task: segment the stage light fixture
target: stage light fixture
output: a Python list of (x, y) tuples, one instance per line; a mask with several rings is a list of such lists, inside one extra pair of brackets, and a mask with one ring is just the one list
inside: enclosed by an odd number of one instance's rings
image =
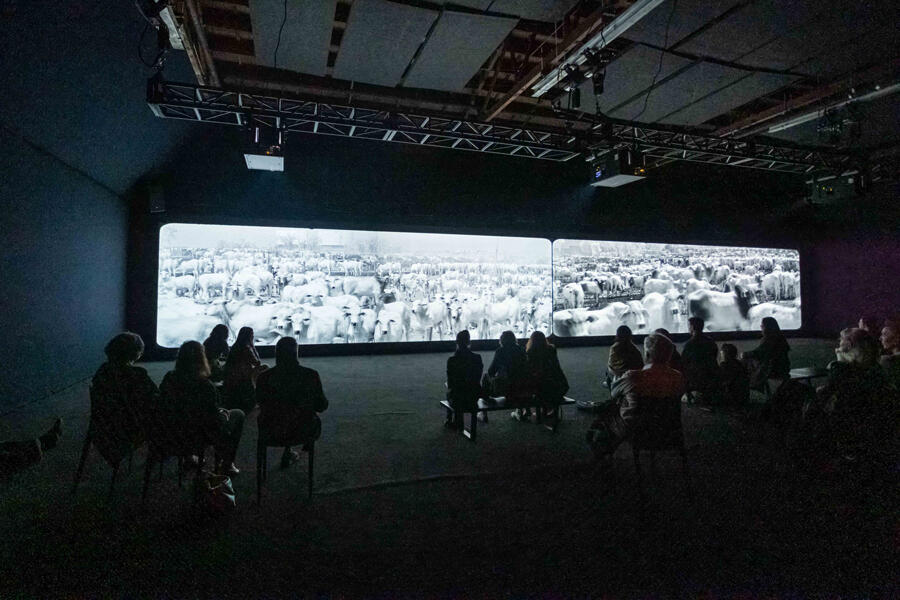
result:
[(616, 187), (645, 178), (646, 174), (646, 168), (644, 162), (644, 155), (630, 148), (620, 148), (608, 153), (595, 162), (591, 186), (597, 187)]
[(248, 131), (248, 142), (244, 152), (244, 156), (247, 168), (253, 170), (284, 171), (284, 158), (283, 153), (284, 133), (282, 129), (257, 124), (250, 127)]
[(584, 75), (576, 65), (568, 65), (565, 70), (567, 74), (564, 81), (563, 89), (567, 92), (571, 92), (579, 86), (585, 79)]

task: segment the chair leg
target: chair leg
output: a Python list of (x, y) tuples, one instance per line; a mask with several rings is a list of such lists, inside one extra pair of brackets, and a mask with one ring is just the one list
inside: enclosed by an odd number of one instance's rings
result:
[[(313, 493), (314, 473), (314, 458), (315, 452), (314, 443), (309, 444), (308, 457), (308, 497), (311, 498)], [(475, 416), (473, 412), (473, 421)]]
[(91, 442), (92, 444), (90, 433), (88, 433), (85, 438), (85, 439), (78, 467), (76, 471), (74, 483), (72, 491), (73, 495), (75, 493), (79, 484), (90, 448)]
[(121, 463), (117, 463), (113, 468), (110, 484), (109, 493), (109, 498), (111, 498), (113, 493), (115, 484), (116, 482), (119, 469)]

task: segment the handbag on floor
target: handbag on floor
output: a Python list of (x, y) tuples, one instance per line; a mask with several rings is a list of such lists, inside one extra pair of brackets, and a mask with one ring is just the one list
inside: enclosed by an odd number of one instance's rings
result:
[(199, 507), (212, 516), (224, 516), (233, 513), (236, 507), (236, 498), (231, 478), (227, 476), (214, 474), (204, 470), (198, 482), (197, 499)]

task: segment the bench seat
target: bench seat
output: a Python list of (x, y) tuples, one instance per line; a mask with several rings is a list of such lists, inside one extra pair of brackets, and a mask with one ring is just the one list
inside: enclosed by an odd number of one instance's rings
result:
[[(539, 408), (543, 406), (534, 395), (530, 397), (510, 398), (500, 396), (479, 399), (476, 406), (461, 412), (470, 414), (470, 424), (468, 429), (463, 426), (462, 433), (472, 441), (476, 441), (477, 429), (477, 413), (482, 412), (486, 413), (490, 412), (528, 408)], [(565, 396), (556, 409), (556, 418), (551, 429), (555, 434), (561, 415), (561, 407), (576, 404), (575, 400)], [(449, 401), (445, 399), (440, 401), (440, 405), (450, 412), (455, 412)], [(538, 422), (543, 421), (543, 415), (538, 410)]]

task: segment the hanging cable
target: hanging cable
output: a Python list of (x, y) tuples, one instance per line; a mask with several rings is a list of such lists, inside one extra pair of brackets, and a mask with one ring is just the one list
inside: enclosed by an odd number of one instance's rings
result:
[[(637, 120), (646, 110), (649, 97), (652, 92), (662, 68), (663, 59), (666, 53), (665, 50), (661, 50), (659, 57), (658, 67), (646, 95), (645, 96), (643, 106), (640, 112), (630, 120)], [(670, 27), (673, 16), (677, 6), (677, 0), (673, 0), (672, 8), (669, 14), (666, 25), (663, 48), (665, 49), (668, 45)]]
[(283, 13), (283, 17), (278, 33), (276, 46), (274, 51), (273, 64), (273, 68), (277, 68), (277, 57), (283, 30), (284, 26), (286, 22), (287, 12), (287, 0), (284, 0)]

